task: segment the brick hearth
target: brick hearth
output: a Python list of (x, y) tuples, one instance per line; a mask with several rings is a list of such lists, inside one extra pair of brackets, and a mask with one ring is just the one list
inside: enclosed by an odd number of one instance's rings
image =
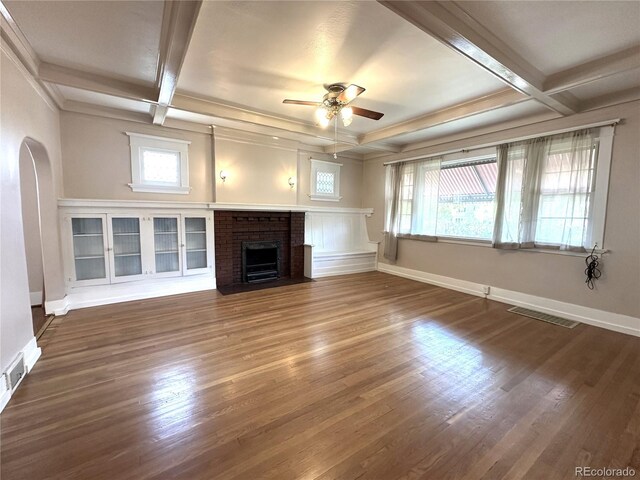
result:
[(215, 210), (214, 215), (214, 221), (216, 276), (217, 285), (224, 286), (242, 283), (242, 253), (241, 246), (243, 241), (274, 241), (279, 240), (281, 244), (281, 278), (304, 278), (304, 224), (305, 216), (304, 212), (268, 212)]

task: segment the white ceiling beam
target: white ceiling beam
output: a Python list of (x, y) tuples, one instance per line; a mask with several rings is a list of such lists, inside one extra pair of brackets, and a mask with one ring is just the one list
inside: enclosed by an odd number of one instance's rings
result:
[(184, 0), (185, 1), (166, 0), (164, 6), (159, 58), (156, 79), (156, 86), (158, 90), (157, 101), (159, 107), (154, 109), (153, 124), (162, 125), (166, 116), (177, 87), (178, 78), (182, 67), (195, 26), (202, 3), (202, 1)]
[[(137, 112), (122, 109), (103, 106), (71, 100), (66, 100), (64, 106), (64, 111), (115, 119), (127, 121), (149, 125), (149, 117), (147, 113)], [(211, 134), (211, 129), (208, 125), (176, 119), (167, 119), (163, 127), (200, 133)]]
[(626, 71), (640, 68), (640, 48), (636, 46), (571, 68), (554, 74), (547, 77), (544, 81), (544, 89), (545, 93), (556, 93), (577, 87), (603, 78), (621, 73)]
[(478, 114), (483, 113), (529, 100), (529, 97), (511, 89), (505, 89), (479, 98), (443, 109), (378, 130), (365, 134), (360, 137), (360, 144), (365, 145), (408, 133), (418, 131)]
[(415, 2), (378, 0), (380, 3), (450, 48), (468, 58), (513, 88), (530, 96), (563, 115), (570, 115), (579, 111), (578, 101), (572, 95), (565, 93), (550, 95), (543, 91), (544, 75), (513, 50), (508, 45), (479, 23), (453, 1), (442, 2), (438, 1)]
[(155, 103), (156, 93), (154, 88), (144, 86), (91, 73), (81, 71), (56, 65), (42, 62), (39, 66), (38, 73), (39, 78), (44, 81), (56, 84), (95, 92), (122, 98), (130, 99), (150, 103)]
[[(285, 119), (252, 111), (238, 107), (231, 106), (208, 100), (188, 96), (181, 94), (175, 94), (172, 103), (171, 108), (218, 118), (273, 128), (280, 131), (287, 131), (310, 136), (331, 141), (335, 138), (331, 131), (322, 129), (304, 122)], [(358, 145), (357, 136), (338, 132), (338, 141), (352, 145)]]

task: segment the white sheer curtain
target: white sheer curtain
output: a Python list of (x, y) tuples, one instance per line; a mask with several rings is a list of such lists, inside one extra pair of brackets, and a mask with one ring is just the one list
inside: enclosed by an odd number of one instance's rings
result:
[(402, 178), (401, 174), (404, 164), (402, 163), (387, 165), (386, 181), (385, 204), (387, 207), (385, 220), (384, 245), (384, 257), (392, 261), (397, 260), (397, 236), (399, 232), (400, 224), (400, 199)]
[(426, 240), (436, 241), (436, 233), (438, 198), (441, 157), (435, 157), (416, 162), (405, 162), (392, 164), (387, 167), (386, 192), (386, 204), (388, 208), (386, 213), (385, 230), (385, 244), (384, 257), (395, 262), (397, 256), (397, 242), (398, 236), (408, 235)]
[(494, 231), (494, 248), (554, 248), (583, 251), (591, 246), (591, 214), (597, 155), (597, 143), (591, 130), (582, 130), (564, 134), (501, 145), (498, 148), (497, 210)]

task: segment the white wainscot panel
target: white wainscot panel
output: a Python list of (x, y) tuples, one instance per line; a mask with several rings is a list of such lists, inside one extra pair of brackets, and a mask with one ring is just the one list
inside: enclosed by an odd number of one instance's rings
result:
[(376, 270), (377, 258), (377, 243), (370, 242), (367, 233), (365, 219), (366, 213), (358, 212), (307, 212), (305, 220), (305, 276), (312, 278), (370, 271)]

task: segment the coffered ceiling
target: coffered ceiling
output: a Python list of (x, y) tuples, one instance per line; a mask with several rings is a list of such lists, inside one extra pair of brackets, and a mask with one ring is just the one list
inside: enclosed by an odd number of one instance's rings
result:
[(313, 124), (313, 107), (282, 104), (284, 98), (319, 101), (325, 92), (323, 83), (350, 82), (367, 88), (352, 104), (386, 114), (379, 122), (357, 116), (348, 128), (339, 125), (338, 149), (361, 154), (404, 151), (448, 137), (508, 121), (523, 124), (640, 98), (640, 1), (573, 2), (569, 1), (527, 2), (463, 1), (459, 2), (181, 1), (62, 1), (5, 1), (0, 4), (3, 38), (27, 66), (38, 82), (54, 96), (61, 109), (129, 118), (145, 122), (206, 131), (210, 125), (261, 133), (333, 150), (333, 128), (324, 130)]

